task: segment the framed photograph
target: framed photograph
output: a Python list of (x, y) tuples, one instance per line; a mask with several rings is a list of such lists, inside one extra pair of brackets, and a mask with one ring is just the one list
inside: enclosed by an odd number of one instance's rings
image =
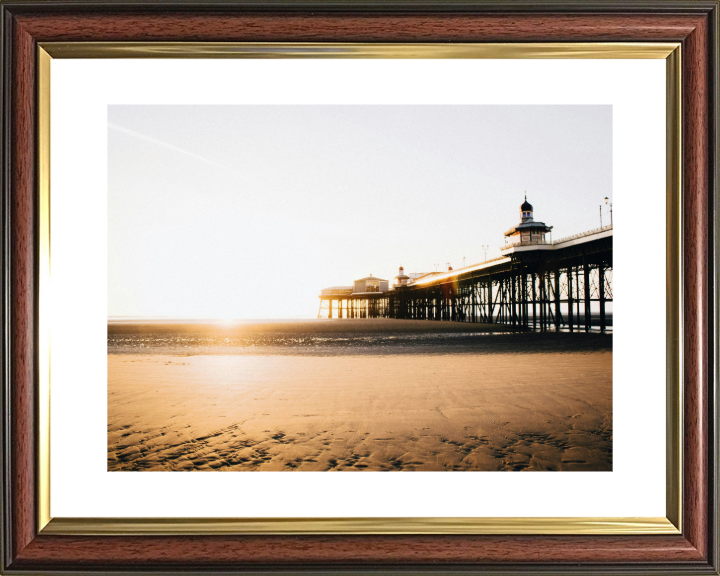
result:
[(717, 456), (717, 2), (585, 4), (391, 3), (13, 2), (2, 2), (3, 182), (3, 573), (344, 572), (439, 572), (718, 573)]

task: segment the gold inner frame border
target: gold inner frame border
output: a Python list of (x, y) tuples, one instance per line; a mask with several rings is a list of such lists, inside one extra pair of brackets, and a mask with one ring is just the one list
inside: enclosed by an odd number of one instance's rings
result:
[[(39, 213), (38, 294), (38, 395), (37, 400), (38, 530), (43, 534), (66, 535), (293, 534), (552, 534), (603, 535), (678, 534), (682, 531), (682, 383), (680, 378), (682, 361), (681, 224), (682, 155), (681, 150), (681, 45), (677, 43), (575, 43), (471, 44), (285, 43), (197, 43), (175, 42), (143, 43), (110, 42), (39, 43), (37, 60), (38, 144), (37, 164)], [(470, 59), (666, 59), (666, 289), (667, 293), (666, 364), (666, 517), (648, 518), (622, 517), (588, 518), (515, 517), (511, 518), (167, 518), (52, 518), (50, 506), (50, 478), (51, 328), (49, 319), (51, 252), (50, 175), (50, 78), (52, 58), (339, 58)]]

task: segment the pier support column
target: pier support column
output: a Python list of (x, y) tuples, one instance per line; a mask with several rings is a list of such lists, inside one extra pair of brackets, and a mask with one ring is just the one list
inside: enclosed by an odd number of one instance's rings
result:
[(531, 289), (532, 297), (532, 323), (534, 331), (537, 327), (537, 291), (536, 293), (537, 276), (534, 271), (531, 275), (532, 285)]
[(331, 299), (329, 299), (329, 309), (328, 318), (330, 319), (332, 318), (333, 300)]
[(549, 272), (543, 270), (542, 275), (542, 301), (543, 331), (547, 331), (550, 325), (550, 294), (549, 296), (550, 281)]
[(605, 297), (604, 274), (605, 270), (602, 262), (599, 265), (599, 293), (600, 315), (600, 328), (601, 332), (606, 332), (606, 322), (605, 301)]
[(521, 274), (520, 279), (522, 283), (521, 293), (520, 297), (522, 300), (522, 324), (526, 329), (528, 326), (527, 285), (527, 274), (525, 274), (525, 269), (523, 268), (522, 276)]
[(551, 304), (551, 279), (550, 272), (544, 270), (543, 275), (543, 302), (544, 330), (548, 330), (551, 325), (551, 315), (552, 311)]
[(569, 266), (567, 270), (568, 292), (568, 323), (569, 331), (572, 332), (574, 331), (573, 306), (573, 268)]
[(510, 279), (510, 324), (514, 327), (516, 324), (516, 289), (515, 284), (516, 280), (516, 276), (511, 276)]
[(546, 274), (543, 270), (540, 274), (540, 315), (541, 331), (545, 331), (547, 327), (547, 314), (546, 303), (547, 297)]
[(503, 312), (503, 323), (508, 324), (510, 323), (510, 311), (509, 309), (510, 305), (509, 282), (508, 278), (504, 278), (502, 282), (503, 288), (503, 296), (502, 300), (503, 304), (502, 308)]
[(580, 329), (581, 319), (580, 308), (580, 304), (581, 300), (579, 276), (580, 270), (580, 266), (575, 267), (576, 300), (575, 298), (576, 306), (576, 324), (579, 331)]
[(555, 285), (554, 286), (555, 290), (554, 292), (555, 314), (555, 326), (556, 330), (560, 329), (562, 321), (560, 306), (560, 272), (556, 269), (554, 272)]
[(473, 322), (480, 322), (479, 296), (480, 286), (481, 285), (477, 284), (473, 288)]
[(506, 278), (501, 278), (498, 283), (498, 295), (499, 299), (498, 320), (499, 323), (506, 323), (507, 307), (507, 298), (506, 294), (507, 290), (506, 283)]
[(492, 284), (492, 280), (490, 277), (487, 282), (486, 291), (487, 303), (486, 321), (490, 323), (494, 323), (493, 316), (493, 303)]
[(505, 324), (512, 324), (512, 281), (513, 281), (512, 277), (505, 278)]
[(519, 310), (519, 324), (524, 327), (528, 326), (527, 325), (527, 309), (526, 292), (527, 294), (526, 285), (526, 276), (523, 269), (518, 278), (518, 288)]
[(583, 261), (584, 283), (585, 317), (585, 331), (589, 332), (590, 328), (591, 318), (591, 308), (590, 285), (590, 268), (584, 258)]

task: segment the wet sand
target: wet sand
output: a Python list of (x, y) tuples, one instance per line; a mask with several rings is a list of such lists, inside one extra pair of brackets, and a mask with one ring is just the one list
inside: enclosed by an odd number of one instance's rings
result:
[[(147, 346), (138, 354), (131, 347), (108, 347), (108, 470), (260, 470), (265, 471), (318, 470), (612, 470), (612, 337), (596, 335), (527, 334), (474, 336), (458, 347), (455, 341), (428, 353), (407, 353), (406, 344), (370, 350), (324, 346), (268, 347), (231, 354), (180, 352)], [(424, 329), (406, 321), (386, 321), (412, 331)], [(456, 329), (467, 325), (432, 323)]]

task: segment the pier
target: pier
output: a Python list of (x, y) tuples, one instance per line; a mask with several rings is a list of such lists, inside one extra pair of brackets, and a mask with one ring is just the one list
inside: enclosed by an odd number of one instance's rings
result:
[(521, 207), (521, 223), (506, 232), (506, 243), (501, 249), (500, 257), (459, 269), (406, 277), (402, 267), (391, 289), (388, 281), (371, 276), (355, 282), (354, 286), (338, 286), (321, 291), (318, 317), (337, 318), (385, 318), (467, 322), (500, 323), (525, 329), (550, 330), (589, 331), (593, 327), (605, 332), (608, 327), (607, 304), (613, 301), (612, 225), (553, 241), (545, 240), (552, 227), (533, 220), (533, 208), (526, 200)]

